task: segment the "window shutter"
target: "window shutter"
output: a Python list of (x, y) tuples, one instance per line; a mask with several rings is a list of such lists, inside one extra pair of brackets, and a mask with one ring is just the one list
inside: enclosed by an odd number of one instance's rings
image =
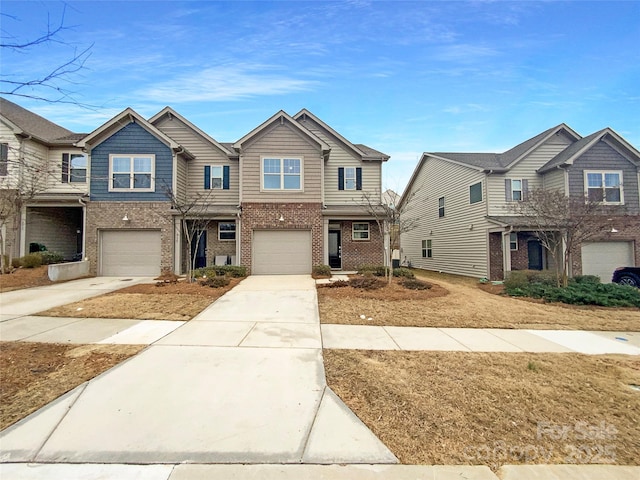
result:
[(527, 200), (528, 198), (528, 181), (527, 179), (523, 179), (522, 182), (522, 198), (523, 200)]
[(343, 167), (339, 167), (338, 170), (338, 189), (340, 190), (344, 190), (344, 169)]
[(362, 168), (358, 167), (357, 169), (356, 167), (356, 190), (362, 190)]
[(509, 179), (505, 179), (505, 199), (507, 202), (512, 201), (512, 195), (511, 180)]
[(62, 156), (62, 177), (61, 179), (62, 183), (68, 183), (69, 181), (69, 154), (67, 153), (63, 153)]
[(223, 166), (223, 189), (228, 190), (230, 187), (230, 167), (228, 166)]
[(204, 189), (210, 189), (211, 175), (211, 171), (210, 166), (205, 166), (204, 169)]

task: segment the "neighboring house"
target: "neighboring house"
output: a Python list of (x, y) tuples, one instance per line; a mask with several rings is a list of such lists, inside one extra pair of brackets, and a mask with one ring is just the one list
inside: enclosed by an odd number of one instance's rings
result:
[(424, 153), (403, 195), (400, 205), (414, 194), (406, 213), (420, 218), (419, 227), (402, 235), (402, 262), (420, 268), (469, 276), (502, 279), (512, 270), (553, 268), (553, 256), (543, 249), (531, 226), (523, 217), (514, 214), (513, 204), (526, 198), (527, 192), (536, 188), (555, 189), (575, 197), (600, 198), (607, 213), (602, 216), (600, 233), (571, 253), (572, 275), (585, 274), (599, 275), (603, 282), (609, 282), (614, 269), (619, 266), (640, 265), (640, 207), (639, 192), (640, 152), (609, 127), (583, 138), (563, 123), (542, 133), (503, 153)]
[[(74, 143), (86, 135), (74, 133), (5, 99), (0, 97), (0, 189), (3, 193), (2, 200), (10, 202), (1, 206), (3, 221), (2, 230), (3, 252), (14, 257), (22, 256), (44, 244), (47, 250), (58, 253), (68, 260), (82, 257), (85, 210), (84, 201), (88, 192), (87, 171), (87, 157)], [(17, 190), (21, 192), (19, 200), (3, 195)]]
[(77, 143), (89, 155), (90, 185), (86, 227), (86, 254), (91, 261), (92, 272), (102, 275), (156, 275), (162, 270), (184, 271), (188, 255), (176, 210), (171, 208), (171, 196), (185, 202), (199, 201), (198, 217), (209, 219), (208, 224), (192, 247), (197, 266), (229, 263), (243, 265), (253, 274), (311, 273), (312, 265), (329, 264), (336, 269), (354, 269), (363, 263), (383, 263), (383, 240), (377, 229), (375, 221), (360, 204), (364, 192), (381, 198), (381, 164), (390, 157), (369, 147), (351, 143), (305, 109), (292, 117), (282, 110), (234, 143), (219, 143), (168, 106), (147, 121), (131, 109), (125, 110)]

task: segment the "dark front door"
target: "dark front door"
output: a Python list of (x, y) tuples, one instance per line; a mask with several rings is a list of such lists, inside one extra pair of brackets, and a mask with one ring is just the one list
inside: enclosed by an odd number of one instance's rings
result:
[(329, 267), (338, 269), (342, 268), (341, 257), (341, 232), (338, 230), (334, 231), (329, 231)]
[(537, 240), (533, 240), (528, 242), (528, 268), (531, 270), (543, 270), (542, 251), (542, 247), (541, 243)]
[(197, 268), (201, 268), (206, 266), (206, 255), (207, 233), (206, 231), (196, 231), (193, 237), (191, 246), (192, 254), (192, 260), (195, 260), (194, 267)]

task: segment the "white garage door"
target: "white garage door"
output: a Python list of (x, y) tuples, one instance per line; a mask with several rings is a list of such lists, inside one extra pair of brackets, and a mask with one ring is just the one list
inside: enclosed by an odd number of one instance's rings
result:
[(101, 231), (100, 238), (101, 262), (100, 274), (104, 276), (156, 276), (160, 274), (161, 260), (161, 240), (160, 231), (150, 230), (114, 230), (110, 231)]
[(296, 231), (265, 231), (255, 230), (253, 234), (252, 263), (252, 274), (310, 274), (312, 266), (311, 237), (311, 231), (302, 230)]
[(603, 283), (610, 283), (614, 269), (621, 266), (634, 266), (633, 253), (633, 247), (631, 242), (593, 242), (583, 244), (582, 249), (582, 270), (584, 275), (598, 275)]

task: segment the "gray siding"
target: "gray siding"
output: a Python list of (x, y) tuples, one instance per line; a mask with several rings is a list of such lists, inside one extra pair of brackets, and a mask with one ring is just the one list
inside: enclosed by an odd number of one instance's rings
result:
[(637, 214), (640, 213), (640, 206), (638, 182), (638, 172), (636, 167), (617, 151), (604, 141), (600, 141), (576, 160), (569, 170), (569, 188), (571, 196), (584, 196), (584, 170), (621, 170), (623, 173), (623, 185), (624, 207), (620, 207), (612, 206), (612, 209), (620, 210), (620, 213)]
[[(319, 203), (323, 200), (321, 195), (322, 169), (322, 157), (320, 147), (314, 142), (292, 127), (286, 122), (271, 126), (243, 145), (241, 153), (242, 174), (242, 202), (308, 202)], [(291, 192), (283, 191), (279, 192), (261, 191), (261, 156), (279, 156), (303, 157), (303, 191)]]
[[(163, 188), (172, 186), (173, 166), (173, 156), (170, 148), (138, 124), (130, 123), (91, 150), (91, 176), (90, 193), (92, 201), (167, 201), (168, 197)], [(155, 154), (155, 192), (108, 192), (109, 178), (109, 154)]]
[[(362, 194), (367, 192), (376, 200), (380, 200), (381, 190), (381, 162), (373, 161), (363, 161), (348, 147), (311, 119), (307, 118), (302, 124), (331, 147), (330, 155), (324, 166), (324, 204), (329, 205), (348, 205), (360, 202)], [(338, 185), (338, 167), (362, 167), (362, 191), (348, 190), (339, 190)]]
[[(424, 162), (412, 189), (417, 194), (410, 201), (404, 214), (408, 218), (418, 218), (418, 227), (401, 235), (402, 259), (408, 259), (414, 267), (476, 277), (488, 277), (488, 242), (487, 229), (489, 225), (486, 219), (486, 180), (484, 174), (473, 169), (453, 164), (434, 158), (429, 158)], [(469, 186), (481, 181), (483, 182), (483, 201), (473, 204), (469, 204)], [(433, 258), (422, 258), (421, 249), (421, 241), (432, 239)], [(438, 199), (445, 196), (445, 216), (440, 218), (438, 214)]]

